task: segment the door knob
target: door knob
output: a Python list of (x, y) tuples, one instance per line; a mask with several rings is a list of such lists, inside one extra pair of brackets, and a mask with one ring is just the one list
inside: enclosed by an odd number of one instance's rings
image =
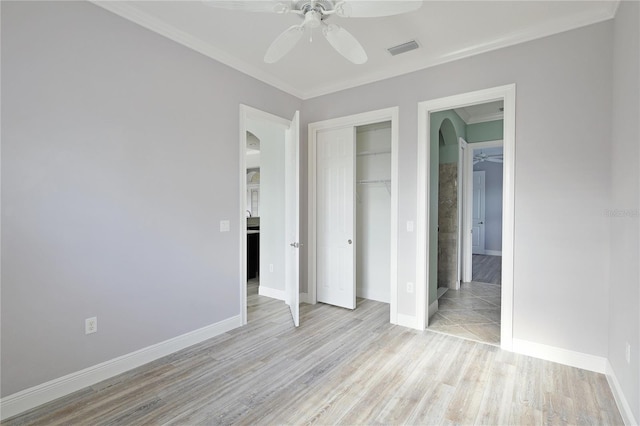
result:
[(348, 244), (352, 245), (350, 244), (352, 244), (352, 240), (350, 238), (348, 241)]
[(482, 221), (478, 222), (478, 224), (485, 224), (483, 223), (485, 222)]
[(292, 242), (294, 243), (290, 243), (290, 247), (291, 246), (295, 248), (299, 248), (299, 243), (297, 242)]

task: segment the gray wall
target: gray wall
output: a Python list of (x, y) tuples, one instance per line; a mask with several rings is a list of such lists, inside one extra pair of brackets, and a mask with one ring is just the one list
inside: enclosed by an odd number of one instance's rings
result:
[[(616, 63), (612, 70), (613, 22), (607, 22), (303, 102), (85, 2), (2, 3), (2, 366), (3, 396), (239, 314), (238, 167), (238, 103), (244, 103), (286, 118), (302, 107), (302, 153), (305, 157), (307, 123), (387, 107), (400, 105), (399, 248), (399, 314), (414, 315), (417, 300), (404, 291), (404, 282), (415, 280), (415, 234), (406, 232), (406, 220), (415, 221), (416, 203), (417, 102), (510, 83), (517, 83), (515, 284), (514, 335), (518, 338), (609, 358), (638, 416), (638, 273), (637, 222), (606, 218), (602, 211), (613, 205), (638, 207), (638, 187), (624, 173), (638, 168), (636, 117), (638, 94), (627, 89), (637, 82), (637, 12), (637, 3), (623, 2), (616, 25)], [(611, 176), (611, 135), (612, 73), (621, 78), (614, 93), (614, 167), (623, 166)], [(97, 314), (100, 332), (89, 336), (83, 334), (83, 319)], [(634, 345), (632, 366), (626, 365), (620, 344), (627, 339)], [(218, 233), (218, 221), (231, 219), (231, 233)], [(302, 235), (306, 235), (306, 198), (302, 196)], [(306, 161), (302, 161), (302, 188), (306, 188)], [(610, 234), (613, 249), (609, 268), (609, 246)], [(636, 156), (624, 155), (631, 146)], [(300, 258), (306, 261), (306, 244)]]
[(516, 118), (516, 161), (514, 337), (600, 356), (607, 355), (608, 287), (607, 283), (608, 223), (602, 214), (608, 198), (609, 184), (612, 25), (610, 21), (371, 84), (305, 101), (303, 108), (303, 132), (307, 123), (393, 106), (400, 106), (399, 148), (398, 283), (398, 313), (414, 316), (417, 302), (415, 294), (405, 293), (405, 282), (415, 282), (416, 235), (406, 231), (406, 221), (416, 221), (417, 102), (512, 83), (517, 83)]
[(485, 249), (493, 251), (502, 251), (502, 203), (503, 199), (502, 195), (503, 187), (503, 168), (501, 163), (497, 163), (485, 161), (475, 164), (473, 168), (474, 171), (485, 171)]
[[(640, 421), (640, 275), (639, 267), (640, 251), (639, 243), (640, 238), (640, 123), (640, 3), (623, 1), (620, 5), (614, 24), (613, 73), (613, 116), (611, 146), (612, 155), (611, 170), (611, 197), (608, 206), (610, 216), (611, 242), (610, 265), (610, 309), (608, 333), (609, 339), (608, 358), (630, 405), (636, 422)], [(625, 361), (625, 345), (627, 341), (631, 346), (630, 364)]]
[[(244, 103), (287, 118), (302, 106), (299, 100), (151, 32), (87, 2), (2, 2), (2, 267), (1, 344), (2, 397), (21, 390), (240, 314), (239, 285), (239, 103)], [(98, 316), (98, 333), (85, 336), (84, 318)], [(231, 233), (219, 233), (219, 220), (231, 220)]]

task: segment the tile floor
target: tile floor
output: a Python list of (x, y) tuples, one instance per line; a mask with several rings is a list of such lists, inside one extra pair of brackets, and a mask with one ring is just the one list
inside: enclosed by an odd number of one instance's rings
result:
[(429, 320), (429, 329), (435, 331), (495, 345), (500, 345), (500, 318), (501, 286), (494, 284), (475, 282), (461, 284), (460, 290), (448, 290), (439, 300), (438, 312)]

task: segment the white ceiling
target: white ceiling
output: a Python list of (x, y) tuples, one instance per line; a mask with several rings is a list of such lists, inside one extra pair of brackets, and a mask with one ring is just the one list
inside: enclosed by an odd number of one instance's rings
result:
[[(94, 0), (96, 4), (293, 95), (305, 99), (410, 72), (438, 64), (530, 40), (612, 18), (616, 11), (619, 0), (519, 1), (437, 1), (425, 0), (418, 12), (382, 18), (341, 18), (334, 15), (330, 20), (348, 30), (361, 42), (369, 58), (366, 64), (354, 65), (335, 52), (317, 29), (311, 44), (306, 37), (287, 55), (275, 64), (263, 63), (264, 53), (272, 41), (285, 29), (302, 21), (293, 14), (257, 13), (212, 8), (199, 1), (106, 1)], [(422, 48), (393, 57), (385, 49), (413, 39), (418, 42)]]

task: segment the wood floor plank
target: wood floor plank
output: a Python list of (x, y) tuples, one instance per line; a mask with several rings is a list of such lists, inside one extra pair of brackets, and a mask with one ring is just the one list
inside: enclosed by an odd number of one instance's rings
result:
[(249, 324), (4, 421), (3, 425), (165, 425), (384, 424), (589, 424), (616, 425), (623, 423), (604, 375), (502, 351), (496, 347), (429, 331), (421, 332), (389, 324), (389, 306), (360, 298), (354, 311), (321, 304), (300, 306), (301, 327), (293, 327), (289, 310), (285, 304), (259, 295), (256, 286), (249, 290)]

